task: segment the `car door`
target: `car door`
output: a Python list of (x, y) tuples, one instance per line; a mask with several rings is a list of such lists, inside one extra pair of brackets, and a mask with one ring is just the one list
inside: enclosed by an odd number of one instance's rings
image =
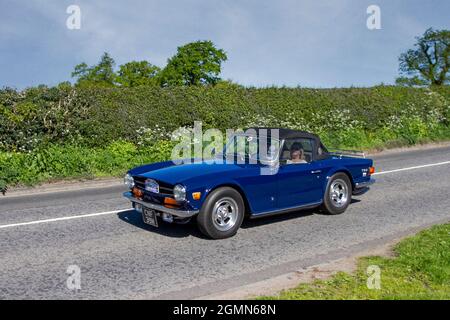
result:
[(265, 212), (272, 211), (276, 209), (277, 186), (278, 182), (277, 174), (261, 174), (261, 165), (246, 165), (245, 173), (235, 180), (242, 186), (248, 200), (248, 203), (253, 214), (257, 214)]
[[(277, 182), (277, 168), (262, 163), (259, 157), (264, 155), (270, 149), (275, 151), (270, 155), (263, 156), (266, 160), (271, 159), (278, 160), (278, 152), (280, 145), (280, 140), (268, 137), (264, 137), (256, 139), (250, 135), (245, 137), (244, 146), (245, 153), (252, 155), (253, 163), (249, 163), (251, 159), (246, 159), (244, 164), (237, 164), (244, 169), (239, 171), (239, 175), (233, 179), (238, 182), (246, 195), (251, 212), (255, 215), (276, 210)], [(260, 146), (260, 142), (268, 144), (266, 150), (259, 150)], [(233, 161), (237, 161), (237, 157), (233, 157)], [(233, 150), (238, 150), (237, 144)]]
[[(277, 183), (278, 187), (277, 194), (277, 209), (283, 209), (306, 205), (320, 202), (323, 196), (322, 185), (322, 168), (321, 161), (316, 161), (314, 153), (314, 140), (306, 138), (285, 139), (280, 158), (280, 167), (277, 176)], [(304, 152), (304, 159), (307, 163), (290, 163), (288, 158), (294, 144), (300, 144)]]

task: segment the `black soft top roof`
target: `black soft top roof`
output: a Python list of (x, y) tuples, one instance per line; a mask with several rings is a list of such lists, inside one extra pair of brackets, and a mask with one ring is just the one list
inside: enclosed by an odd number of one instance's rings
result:
[(315, 134), (304, 131), (283, 128), (267, 127), (253, 127), (251, 128), (246, 128), (248, 129), (246, 130), (251, 129), (255, 130), (258, 134), (259, 135), (260, 134), (260, 130), (264, 130), (266, 131), (265, 135), (271, 135), (271, 130), (278, 130), (279, 134), (279, 139), (281, 140), (291, 138), (308, 138), (313, 139), (320, 142), (320, 138), (316, 135)]

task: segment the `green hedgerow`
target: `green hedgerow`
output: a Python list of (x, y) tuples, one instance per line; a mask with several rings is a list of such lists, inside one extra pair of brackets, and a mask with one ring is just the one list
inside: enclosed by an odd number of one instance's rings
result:
[(0, 151), (31, 151), (42, 145), (53, 144), (75, 144), (90, 147), (103, 147), (114, 141), (123, 140), (135, 143), (139, 146), (152, 144), (156, 141), (168, 138), (176, 128), (192, 126), (194, 121), (202, 121), (204, 128), (241, 128), (254, 125), (277, 126), (306, 130), (330, 136), (332, 142), (341, 145), (357, 145), (362, 131), (366, 140), (363, 145), (370, 144), (370, 135), (385, 130), (393, 130), (394, 138), (413, 143), (430, 135), (436, 127), (444, 128), (449, 126), (450, 107), (449, 86), (434, 89), (381, 86), (370, 88), (317, 89), (297, 88), (246, 88), (239, 86), (195, 87), (173, 87), (169, 88), (149, 87), (127, 88), (77, 87), (62, 85), (52, 88), (42, 86), (19, 92), (9, 89), (0, 90)]

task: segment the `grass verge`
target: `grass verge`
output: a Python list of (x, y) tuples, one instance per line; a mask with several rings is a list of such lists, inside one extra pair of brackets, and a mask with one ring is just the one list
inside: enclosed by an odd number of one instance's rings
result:
[[(390, 258), (376, 256), (359, 258), (357, 271), (353, 274), (340, 272), (326, 280), (317, 280), (312, 283), (302, 284), (293, 289), (283, 291), (277, 296), (262, 296), (257, 299), (299, 300), (314, 299), (383, 299), (387, 300), (396, 299), (450, 299), (450, 224), (435, 226), (416, 235), (403, 240), (395, 246), (394, 250), (396, 257)], [(380, 271), (380, 288), (368, 289), (368, 283), (374, 285), (373, 270), (378, 267)]]
[(27, 153), (11, 152), (0, 152), (0, 192), (6, 191), (7, 186), (32, 185), (36, 184), (67, 179), (86, 179), (104, 177), (116, 177), (123, 176), (128, 169), (144, 164), (162, 161), (170, 159), (171, 151), (173, 146), (171, 142), (162, 141), (151, 146), (137, 148), (133, 143), (117, 140), (104, 148), (89, 148), (72, 145), (53, 145)]

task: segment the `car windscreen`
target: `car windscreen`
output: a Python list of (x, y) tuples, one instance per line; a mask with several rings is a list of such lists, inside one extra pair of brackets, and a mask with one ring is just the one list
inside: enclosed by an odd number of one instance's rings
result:
[(275, 161), (278, 159), (280, 143), (278, 139), (271, 138), (266, 136), (260, 136), (249, 134), (236, 134), (231, 136), (226, 145), (223, 152), (228, 159), (230, 157), (240, 159), (246, 159), (251, 163), (261, 161), (259, 162)]

